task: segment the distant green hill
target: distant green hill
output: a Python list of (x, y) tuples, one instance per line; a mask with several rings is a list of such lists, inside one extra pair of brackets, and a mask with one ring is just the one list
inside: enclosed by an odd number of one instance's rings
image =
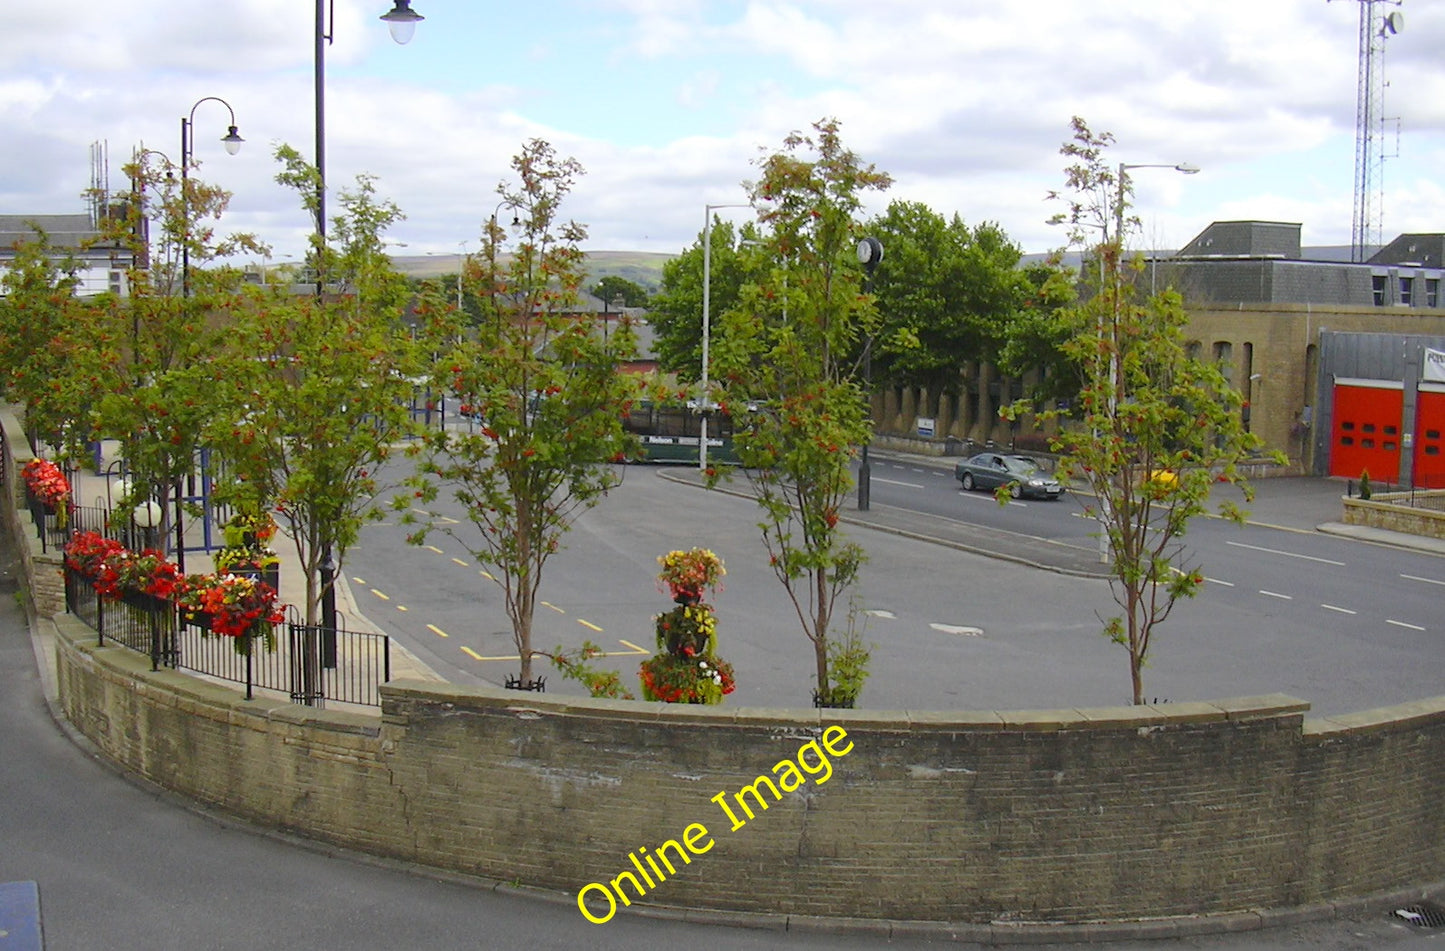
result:
[[(616, 276), (632, 281), (653, 292), (660, 288), (664, 263), (677, 255), (657, 253), (609, 251), (587, 251), (588, 280), (584, 286), (590, 286), (605, 277)], [(456, 273), (459, 259), (454, 255), (396, 255), (391, 258), (397, 269), (406, 276), (424, 278)]]

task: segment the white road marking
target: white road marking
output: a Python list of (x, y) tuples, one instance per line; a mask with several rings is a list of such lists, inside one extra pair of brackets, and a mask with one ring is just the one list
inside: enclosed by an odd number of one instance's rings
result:
[(1228, 541), (1226, 544), (1236, 547), (1267, 553), (1338, 566), (1346, 566), (1343, 562), (1279, 550), (1261, 547), (1233, 541)]
[(1222, 585), (1228, 587), (1235, 587), (1234, 583), (1210, 577), (1206, 577), (1205, 580), (1211, 583)]
[(1426, 628), (1412, 624), (1387, 618), (1385, 623), (1401, 627), (1420, 632), (1424, 632)]
[(1403, 579), (1438, 585), (1445, 586), (1445, 580), (1440, 580), (1427, 578), (1405, 574), (1399, 575)]
[(1293, 600), (1292, 596), (1261, 589), (1259, 594), (1284, 600)]
[(1352, 610), (1324, 603), (1320, 603), (1320, 607), (1332, 611), (1349, 615), (1357, 615), (1357, 611)]
[(981, 628), (964, 626), (949, 625), (938, 623), (930, 623), (929, 627), (940, 632), (950, 634), (969, 637), (975, 637), (980, 636), (984, 633)]
[(896, 614), (892, 611), (877, 609), (867, 609), (864, 613), (870, 616), (888, 619), (897, 619)]
[(870, 481), (899, 486), (920, 489), (925, 488), (920, 484), (893, 480), (877, 477), (875, 477)]

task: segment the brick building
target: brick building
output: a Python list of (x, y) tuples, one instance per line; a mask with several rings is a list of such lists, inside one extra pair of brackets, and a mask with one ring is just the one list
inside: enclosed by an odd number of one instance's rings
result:
[[(1190, 317), (1190, 344), (1199, 356), (1221, 362), (1226, 376), (1247, 400), (1248, 426), (1272, 449), (1285, 452), (1300, 472), (1357, 477), (1365, 467), (1376, 481), (1445, 486), (1445, 383), (1424, 379), (1425, 350), (1445, 350), (1445, 304), (1440, 294), (1445, 265), (1445, 234), (1402, 234), (1363, 264), (1343, 260), (1339, 249), (1302, 249), (1298, 223), (1255, 221), (1215, 222), (1173, 255), (1148, 257), (1143, 278), (1154, 288), (1175, 287), (1183, 294)], [(1027, 380), (1003, 379), (992, 366), (980, 362), (968, 367), (958, 396), (898, 388), (880, 393), (874, 402), (881, 433), (922, 438), (935, 444), (962, 439), (1027, 442), (1027, 433), (1013, 432), (997, 418), (998, 407), (1023, 395)]]

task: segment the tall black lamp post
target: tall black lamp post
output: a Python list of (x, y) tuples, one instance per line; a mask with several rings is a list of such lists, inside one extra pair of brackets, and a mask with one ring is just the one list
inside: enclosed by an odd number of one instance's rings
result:
[[(871, 294), (875, 269), (884, 257), (883, 245), (878, 239), (870, 236), (862, 239), (857, 246), (858, 260), (865, 270), (865, 293)], [(869, 460), (871, 430), (862, 447), (858, 478), (857, 506), (860, 511), (866, 511), (870, 509), (871, 471)], [(871, 359), (872, 335), (865, 341), (864, 356), (864, 373), (866, 397), (869, 401), (871, 425), (872, 390), (871, 383)]]
[(181, 198), (185, 230), (182, 241), (182, 297), (190, 297), (189, 274), (189, 197), (187, 187), (189, 167), (192, 161), (193, 147), (193, 128), (195, 111), (201, 104), (210, 101), (219, 102), (227, 108), (230, 118), (227, 135), (220, 139), (229, 155), (237, 154), (244, 140), (239, 136), (234, 111), (228, 102), (218, 97), (204, 97), (192, 106), (188, 117), (181, 117)]
[[(314, 71), (315, 137), (317, 184), (315, 210), (316, 298), (321, 299), (324, 289), (323, 261), (326, 230), (325, 112), (324, 105), (325, 67), (325, 48), (334, 40), (327, 26), (334, 26), (334, 0), (315, 0)], [(412, 39), (417, 24), (424, 18), (410, 9), (411, 0), (394, 0), (394, 8), (378, 18), (387, 23), (392, 39), (403, 46)], [(337, 626), (334, 592), (335, 562), (329, 542), (322, 551), (322, 626), (334, 632)]]

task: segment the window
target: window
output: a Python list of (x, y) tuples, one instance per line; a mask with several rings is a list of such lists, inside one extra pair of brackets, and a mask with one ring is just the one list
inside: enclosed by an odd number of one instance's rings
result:
[(1431, 308), (1435, 308), (1439, 307), (1439, 278), (1425, 278), (1425, 296), (1426, 294), (1425, 306)]
[(1437, 440), (1440, 439), (1440, 431), (1433, 429), (1427, 429), (1425, 434), (1427, 439)]
[(1414, 279), (1411, 277), (1400, 277), (1398, 280), (1399, 290), (1398, 303), (1404, 306), (1410, 306), (1412, 302), (1412, 295)]
[(1354, 446), (1354, 441), (1353, 437), (1341, 437), (1340, 444), (1343, 446)]
[(1346, 421), (1341, 423), (1341, 429), (1348, 431), (1352, 431), (1356, 428), (1354, 422)]
[(1369, 433), (1373, 433), (1376, 431), (1376, 427), (1374, 423), (1364, 423), (1361, 428), (1363, 432)]
[(1376, 275), (1372, 277), (1372, 284), (1373, 302), (1375, 306), (1384, 306), (1385, 300), (1386, 278), (1382, 275)]
[(1392, 425), (1386, 425), (1384, 428), (1384, 435), (1396, 435), (1398, 431), (1396, 426)]

